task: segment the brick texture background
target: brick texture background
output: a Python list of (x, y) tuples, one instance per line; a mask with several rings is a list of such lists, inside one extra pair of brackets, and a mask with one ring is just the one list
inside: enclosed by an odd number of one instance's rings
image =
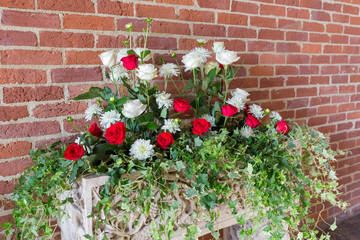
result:
[[(339, 215), (343, 217), (357, 213), (360, 209), (360, 76), (359, 72), (360, 54), (360, 0), (136, 0), (132, 1), (92, 0), (0, 0), (0, 199), (0, 222), (6, 221), (13, 206), (4, 202), (10, 195), (18, 177), (29, 162), (28, 152), (42, 143), (54, 141), (58, 139), (71, 140), (73, 131), (66, 123), (66, 116), (72, 115), (80, 127), (90, 123), (80, 120), (88, 102), (71, 102), (71, 98), (86, 90), (92, 85), (103, 86), (110, 84), (102, 79), (105, 71), (97, 55), (109, 49), (123, 47), (122, 43), (128, 36), (123, 25), (131, 21), (135, 28), (135, 39), (141, 36), (145, 16), (155, 19), (148, 47), (155, 50), (154, 58), (157, 62), (160, 56), (169, 59), (169, 53), (176, 52), (180, 56), (197, 45), (196, 39), (201, 38), (208, 40), (205, 47), (211, 48), (213, 41), (225, 41), (227, 49), (237, 51), (244, 63), (239, 75), (231, 86), (249, 90), (253, 102), (280, 112), (283, 116), (318, 129), (327, 134), (333, 147), (351, 150), (351, 154), (338, 160), (337, 170), (344, 193), (341, 197), (352, 205), (346, 213), (340, 213), (338, 209), (330, 208), (323, 212), (324, 218)], [(314, 212), (318, 210), (315, 205)]]

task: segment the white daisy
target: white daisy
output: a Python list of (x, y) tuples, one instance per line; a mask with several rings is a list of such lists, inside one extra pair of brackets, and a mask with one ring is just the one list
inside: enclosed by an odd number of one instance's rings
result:
[(85, 118), (88, 122), (89, 121), (91, 120), (93, 116), (99, 116), (103, 112), (102, 108), (98, 105), (97, 104), (93, 104), (91, 105), (86, 109), (85, 114)]
[(256, 104), (252, 104), (251, 106), (250, 104), (249, 111), (254, 117), (255, 117), (260, 120), (261, 119), (264, 117), (264, 112), (261, 107), (262, 106), (260, 106)]
[(174, 134), (175, 133), (177, 132), (175, 131), (181, 131), (180, 126), (180, 119), (176, 118), (178, 119), (165, 119), (164, 124), (161, 128), (162, 129), (165, 131), (169, 131), (169, 132)]
[(246, 103), (245, 99), (239, 96), (233, 96), (232, 98), (226, 101), (227, 103), (232, 105), (236, 107), (238, 110), (239, 111), (243, 110), (244, 108), (245, 110), (245, 103)]
[(160, 110), (163, 106), (164, 107), (168, 109), (168, 108), (172, 107), (173, 103), (173, 99), (170, 99), (171, 95), (171, 94), (163, 92), (162, 92), (155, 94), (156, 98), (156, 102), (158, 105)]
[(272, 111), (269, 116), (270, 118), (275, 119), (279, 121), (283, 120), (282, 119), (281, 115), (277, 112), (276, 111)]
[(200, 56), (202, 64), (203, 62), (204, 64), (207, 60), (207, 58), (211, 56), (211, 52), (210, 51), (206, 49), (201, 47), (199, 49), (198, 47), (193, 50), (194, 51)]
[(101, 115), (100, 119), (100, 123), (101, 127), (106, 128), (106, 129), (110, 127), (112, 123), (113, 124), (119, 121), (120, 121), (121, 116), (120, 113), (115, 110), (110, 110), (112, 111), (105, 112), (105, 113)]
[(240, 130), (241, 135), (246, 138), (250, 138), (249, 137), (254, 135), (254, 133), (251, 127), (245, 126)]
[(178, 76), (179, 74), (179, 70), (177, 65), (173, 63), (168, 63), (164, 64), (160, 67), (159, 72), (160, 77), (169, 78), (173, 76)]
[(138, 139), (133, 144), (130, 149), (130, 155), (136, 159), (140, 160), (144, 160), (150, 157), (154, 154), (154, 149), (152, 149), (156, 146), (152, 145), (151, 146), (150, 140)]
[(210, 123), (212, 127), (213, 127), (217, 126), (215, 124), (215, 119), (212, 115), (208, 114), (205, 114), (201, 116), (201, 119), (205, 119), (206, 120)]

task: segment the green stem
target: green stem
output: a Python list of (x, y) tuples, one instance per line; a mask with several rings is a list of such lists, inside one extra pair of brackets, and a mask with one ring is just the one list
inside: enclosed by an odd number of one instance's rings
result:
[(184, 85), (185, 87), (186, 85), (183, 74), (180, 67), (179, 63), (176, 58), (174, 58), (178, 67), (182, 81)]
[(229, 81), (228, 83), (226, 76), (227, 76), (227, 67), (229, 66), (225, 66), (224, 71), (224, 78), (226, 90), (225, 88), (225, 94), (223, 104), (225, 105), (227, 97), (229, 85)]
[(71, 126), (75, 129), (80, 132), (84, 132), (79, 129), (80, 128), (75, 127), (73, 123), (71, 122), (69, 122)]
[(176, 84), (172, 78), (171, 79), (171, 80), (176, 89), (179, 93), (181, 96), (182, 97), (183, 96), (182, 93), (178, 88)]
[(168, 83), (167, 77), (165, 77), (165, 93), (167, 90), (167, 81)]
[(226, 123), (228, 118), (229, 117), (225, 116), (225, 119), (223, 127), (227, 126), (226, 125)]
[(144, 49), (146, 49), (147, 41), (148, 36), (149, 28), (150, 23), (148, 22), (147, 21), (147, 26), (144, 42)]
[(110, 67), (110, 69), (112, 77), (112, 81), (115, 87), (115, 93), (117, 97), (118, 95), (118, 88), (115, 81), (113, 70), (114, 67)]
[(193, 69), (194, 84), (195, 88), (194, 86), (195, 93), (195, 97), (196, 109), (196, 115), (197, 115), (199, 108), (199, 100), (197, 96), (198, 88), (197, 80), (195, 72), (195, 69)]

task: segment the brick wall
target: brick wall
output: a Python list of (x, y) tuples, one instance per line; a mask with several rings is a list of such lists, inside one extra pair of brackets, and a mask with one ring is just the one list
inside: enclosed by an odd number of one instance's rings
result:
[[(1, 13), (0, 32), (0, 200), (6, 199), (13, 190), (17, 178), (30, 160), (27, 156), (28, 151), (45, 142), (51, 142), (57, 139), (72, 139), (72, 130), (66, 122), (66, 116), (73, 115), (76, 125), (85, 125), (81, 115), (87, 107), (87, 102), (70, 102), (71, 98), (88, 89), (90, 85), (110, 85), (102, 80), (105, 69), (100, 66), (98, 54), (111, 48), (120, 48), (127, 35), (123, 25), (131, 21), (136, 29), (135, 38), (139, 37), (145, 24), (140, 20), (146, 17), (154, 18), (149, 48), (156, 49), (155, 59), (176, 51), (179, 55), (196, 46), (196, 39), (201, 38), (209, 40), (205, 46), (210, 48), (214, 40), (225, 41), (227, 48), (238, 52), (244, 62), (240, 75), (231, 87), (243, 88), (251, 92), (251, 98), (254, 102), (278, 111), (284, 116), (318, 129), (329, 134), (332, 145), (342, 149), (349, 148), (353, 153), (338, 162), (338, 172), (344, 193), (343, 198), (353, 204), (346, 214), (354, 214), (360, 210), (360, 166), (358, 162), (360, 151), (360, 85), (359, 65), (360, 23), (359, 11), (360, 0), (163, 0), (136, 0), (132, 1), (90, 0), (0, 0)], [(6, 220), (12, 205), (0, 203), (0, 223)], [(325, 217), (339, 214), (335, 208), (324, 212)]]

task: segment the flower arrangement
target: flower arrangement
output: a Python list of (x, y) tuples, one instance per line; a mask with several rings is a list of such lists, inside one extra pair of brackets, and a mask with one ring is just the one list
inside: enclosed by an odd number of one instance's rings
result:
[[(161, 217), (161, 223), (151, 222), (151, 233), (153, 239), (171, 239), (174, 233), (174, 220), (180, 204), (176, 201), (166, 202), (167, 197), (178, 194), (194, 202), (198, 210), (192, 217), (194, 222), (205, 217), (209, 230), (217, 240), (219, 235), (214, 225), (218, 216), (215, 206), (223, 203), (227, 204), (235, 216), (239, 207), (248, 210), (248, 214), (237, 216), (238, 223), (243, 225), (250, 216), (254, 224), (268, 218), (265, 230), (274, 239), (281, 239), (286, 232), (298, 239), (316, 239), (320, 230), (317, 225), (321, 217), (314, 219), (309, 217), (312, 202), (323, 206), (326, 202), (344, 209), (347, 204), (338, 199), (338, 184), (332, 164), (336, 156), (344, 153), (330, 148), (323, 134), (304, 126), (300, 126), (282, 118), (280, 114), (255, 104), (249, 104), (249, 93), (241, 89), (230, 90), (230, 82), (234, 80), (239, 68), (235, 67), (240, 58), (233, 51), (225, 50), (223, 42), (215, 42), (212, 51), (205, 49), (203, 40), (198, 40), (199, 46), (182, 57), (185, 72), (190, 72), (192, 76), (186, 82), (176, 54), (172, 54), (175, 63), (164, 63), (159, 67), (151, 64), (152, 52), (146, 48), (147, 38), (152, 20), (147, 18), (147, 29), (137, 48), (132, 47), (131, 24), (126, 25), (130, 40), (125, 42), (125, 48), (101, 53), (100, 58), (108, 70), (106, 76), (114, 85), (115, 93), (108, 87), (102, 88), (92, 87), (89, 91), (78, 96), (74, 101), (95, 99), (85, 112), (85, 119), (92, 124), (85, 130), (79, 130), (81, 135), (73, 144), (59, 147), (59, 143), (30, 153), (33, 163), (20, 178), (13, 196), (16, 206), (13, 212), (14, 222), (4, 224), (8, 235), (16, 233), (17, 239), (51, 239), (56, 225), (51, 221), (51, 217), (64, 218), (65, 213), (59, 208), (73, 199), (58, 200), (57, 195), (69, 190), (79, 178), (92, 174), (104, 174), (109, 176), (109, 182), (102, 188), (99, 201), (92, 216), (96, 218), (96, 226), (100, 229), (109, 223), (111, 209), (120, 208), (126, 212), (139, 211), (147, 217), (153, 215)], [(179, 226), (187, 230), (185, 239), (195, 239), (199, 232), (197, 225), (185, 224)], [(256, 226), (248, 229), (244, 228), (239, 233), (242, 238), (250, 237), (256, 230)], [(240, 185), (243, 193), (235, 198), (230, 198), (234, 184)], [(165, 81), (163, 91), (152, 82), (159, 76)], [(177, 94), (172, 95), (167, 91), (170, 83), (178, 90)], [(121, 203), (114, 205), (113, 199), (115, 195), (121, 195)], [(183, 81), (185, 87), (180, 90), (175, 81)], [(150, 210), (154, 204), (158, 208), (154, 214)], [(118, 217), (126, 223), (126, 214)], [(85, 236), (89, 239), (101, 239), (96, 236)], [(324, 233), (319, 239), (330, 237)], [(175, 173), (173, 178), (169, 179), (169, 173)], [(69, 116), (68, 121), (73, 125), (73, 119)], [(331, 228), (337, 227), (335, 222)], [(130, 176), (136, 174), (136, 179)], [(105, 234), (102, 239), (108, 239)]]

